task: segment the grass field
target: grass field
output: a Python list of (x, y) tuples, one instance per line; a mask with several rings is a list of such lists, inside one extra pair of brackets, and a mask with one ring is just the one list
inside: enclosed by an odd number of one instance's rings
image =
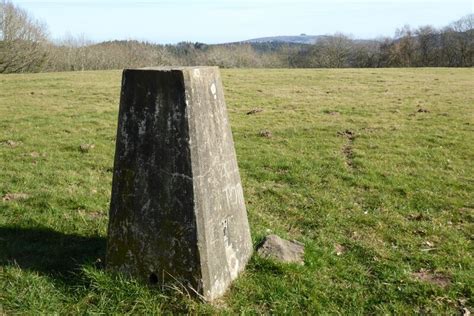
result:
[[(121, 73), (117, 71), (62, 73), (0, 76), (0, 314), (136, 314), (185, 313), (370, 314), (455, 314), (473, 312), (474, 270), (474, 69), (348, 69), (344, 70), (223, 70), (222, 74), (254, 244), (271, 232), (286, 238), (300, 240), (306, 247), (304, 266), (280, 264), (254, 255), (245, 272), (237, 280), (224, 298), (212, 306), (191, 298), (178, 286), (151, 290), (131, 280), (110, 275), (104, 271), (103, 265)], [(245, 114), (252, 109), (264, 110), (251, 115)]]

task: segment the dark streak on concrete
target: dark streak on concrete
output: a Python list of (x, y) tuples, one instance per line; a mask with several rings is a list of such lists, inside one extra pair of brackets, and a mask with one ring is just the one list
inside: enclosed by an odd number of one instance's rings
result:
[(116, 148), (110, 216), (107, 260), (109, 267), (116, 267), (123, 272), (132, 275), (137, 275), (147, 281), (153, 273), (162, 282), (171, 275), (187, 281), (195, 289), (201, 289), (200, 278), (199, 257), (195, 246), (197, 242), (195, 215), (193, 211), (194, 203), (188, 126), (185, 117), (186, 102), (185, 104), (183, 75), (180, 71), (158, 72), (131, 70), (125, 70), (123, 74), (123, 87), (120, 104), (118, 134)]

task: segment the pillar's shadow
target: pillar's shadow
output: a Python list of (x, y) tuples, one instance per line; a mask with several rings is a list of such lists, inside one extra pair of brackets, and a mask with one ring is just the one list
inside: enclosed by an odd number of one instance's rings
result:
[(62, 279), (66, 281), (73, 275), (70, 273), (76, 271), (83, 264), (96, 262), (99, 258), (103, 263), (103, 259), (105, 252), (106, 242), (105, 238), (97, 236), (87, 237), (71, 234), (66, 234), (52, 230), (48, 228), (27, 228), (11, 226), (0, 226), (0, 266), (6, 266), (17, 265), (22, 269), (26, 269), (35, 271)]

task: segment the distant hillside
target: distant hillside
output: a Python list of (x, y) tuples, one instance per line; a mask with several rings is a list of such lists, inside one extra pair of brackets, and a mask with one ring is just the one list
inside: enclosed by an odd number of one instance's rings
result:
[(283, 43), (306, 44), (314, 44), (318, 42), (320, 40), (329, 36), (321, 35), (310, 35), (302, 34), (298, 36), (281, 36), (265, 37), (253, 39), (242, 41), (244, 43), (260, 43), (277, 42)]
[[(273, 45), (277, 44), (310, 45), (315, 44), (324, 40), (326, 40), (335, 37), (331, 35), (309, 35), (303, 34), (298, 36), (281, 36), (265, 37), (247, 40), (242, 41), (236, 43), (249, 43), (253, 45), (258, 44), (273, 44)], [(370, 39), (352, 39), (353, 42), (361, 44), (376, 43), (378, 40)]]

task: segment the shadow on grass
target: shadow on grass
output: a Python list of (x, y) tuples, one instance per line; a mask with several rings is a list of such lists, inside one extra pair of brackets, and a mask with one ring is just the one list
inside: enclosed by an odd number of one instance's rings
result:
[(52, 230), (48, 228), (26, 228), (25, 227), (0, 227), (0, 266), (10, 266), (15, 265), (22, 269), (26, 269), (49, 275), (54, 278), (67, 283), (74, 282), (74, 276), (73, 272), (77, 272), (81, 265), (86, 264), (93, 264), (99, 262), (104, 262), (104, 258), (106, 243), (105, 238), (97, 236), (87, 237), (71, 234), (66, 234)]

